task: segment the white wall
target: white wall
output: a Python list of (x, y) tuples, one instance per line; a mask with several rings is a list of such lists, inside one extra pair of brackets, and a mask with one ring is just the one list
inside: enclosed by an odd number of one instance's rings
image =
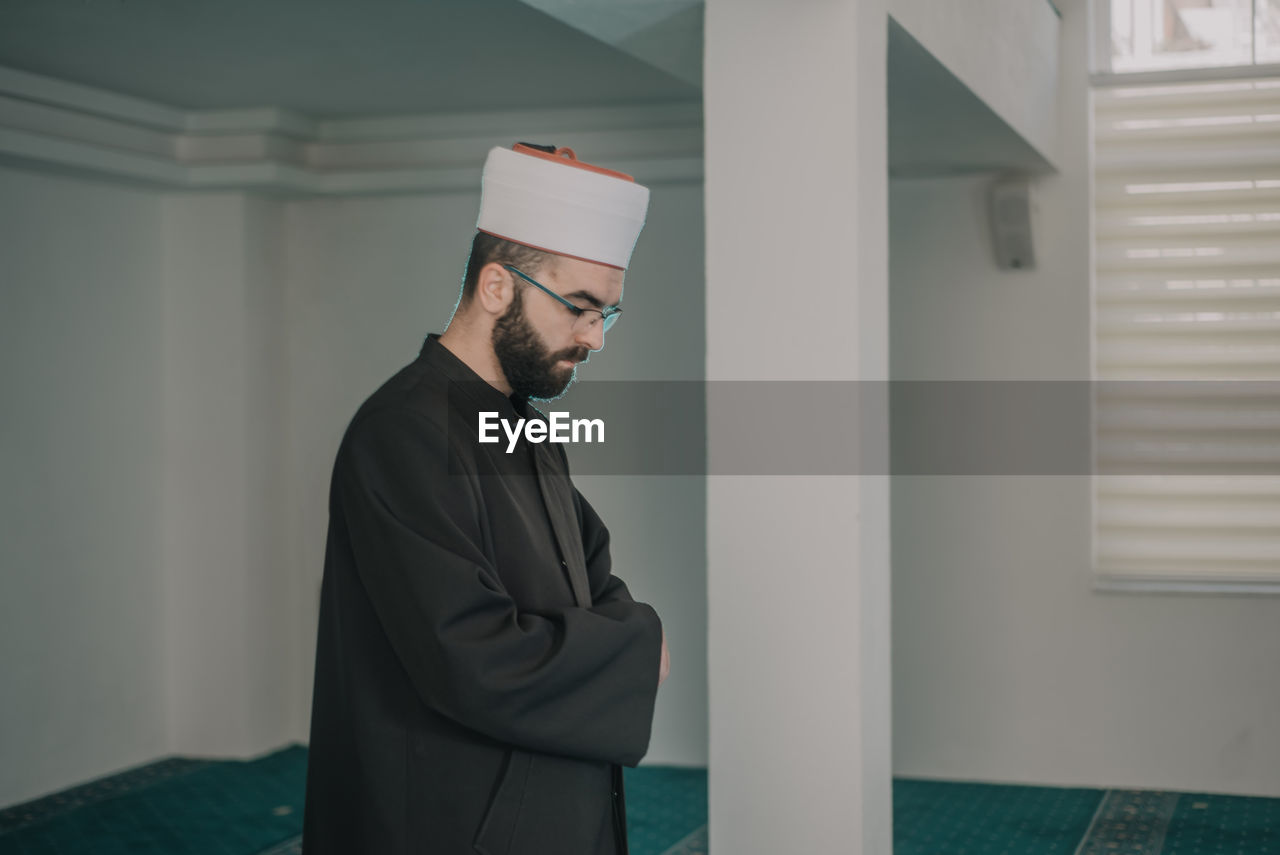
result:
[[(295, 737), (306, 739), (330, 469), (342, 433), (358, 405), (389, 376), (416, 356), (427, 333), (443, 331), (458, 296), (479, 203), (479, 193), (291, 202), (287, 220), (289, 345), (288, 413), (289, 459), (289, 541), (299, 609), (296, 668), (307, 676), (293, 713)], [(705, 642), (704, 485), (700, 477), (595, 476), (574, 479), (611, 528), (615, 569), (638, 598), (652, 603), (663, 618), (673, 654), (673, 673), (660, 692), (648, 762), (705, 765), (707, 753)], [(609, 346), (580, 373), (583, 380), (699, 379), (703, 363), (701, 186), (697, 184), (654, 184), (647, 225), (626, 276), (625, 317), (610, 334)]]
[[(1090, 485), (1083, 477), (895, 477), (893, 484), (894, 766), (899, 775), (1055, 784), (1202, 790), (1280, 796), (1280, 680), (1280, 598), (1095, 593), (1090, 589)], [(994, 266), (983, 200), (986, 177), (896, 181), (891, 186), (891, 360), (894, 379), (1082, 379), (1090, 377), (1090, 251), (1084, 3), (1064, 4), (1060, 107), (1060, 173), (1035, 182), (1037, 270), (1003, 273)]]
[(157, 237), (162, 255), (165, 287), (163, 301), (165, 441), (163, 448), (163, 509), (159, 519), (164, 561), (165, 676), (170, 749), (187, 753), (244, 756), (268, 750), (288, 738), (289, 710), (302, 682), (291, 670), (296, 609), (289, 597), (291, 577), (283, 549), (284, 481), (285, 346), (290, 329), (284, 311), (281, 204), (223, 192), (203, 194), (172, 193), (162, 200), (163, 226)]
[(4, 480), (5, 529), (0, 552), (5, 581), (0, 649), (4, 649), (0, 805), (18, 801), (172, 753), (252, 756), (289, 739), (289, 712), (304, 681), (294, 675), (296, 610), (288, 600), (291, 574), (282, 556), (280, 466), (284, 326), (277, 297), (278, 204), (238, 194), (166, 194), (83, 179), (5, 169), (0, 175), (3, 246)]
[(161, 662), (163, 639), (160, 543), (155, 522), (161, 508), (161, 447), (163, 440), (161, 301), (162, 286), (159, 247), (160, 202), (157, 194), (71, 178), (37, 175), (0, 167), (0, 393), (4, 400), (0, 426), (0, 747), (0, 806), (166, 753), (166, 729)]

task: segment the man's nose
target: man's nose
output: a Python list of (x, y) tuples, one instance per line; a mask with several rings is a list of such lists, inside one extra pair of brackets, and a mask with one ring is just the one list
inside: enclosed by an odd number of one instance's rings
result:
[(604, 343), (604, 338), (603, 323), (599, 321), (577, 331), (575, 337), (575, 341), (593, 351), (598, 351), (603, 349)]

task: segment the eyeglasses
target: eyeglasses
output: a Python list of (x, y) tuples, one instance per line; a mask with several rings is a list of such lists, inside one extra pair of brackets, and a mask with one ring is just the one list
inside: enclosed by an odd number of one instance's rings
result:
[(590, 330), (602, 323), (602, 331), (606, 333), (618, 319), (622, 311), (619, 307), (609, 307), (603, 310), (578, 306), (572, 303), (511, 265), (503, 265), (504, 268), (554, 298), (572, 312), (575, 318), (575, 326), (581, 325), (582, 330)]

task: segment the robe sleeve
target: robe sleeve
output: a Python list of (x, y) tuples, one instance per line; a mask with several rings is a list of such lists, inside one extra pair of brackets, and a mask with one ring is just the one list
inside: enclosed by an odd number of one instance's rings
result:
[(447, 432), (423, 417), (394, 409), (367, 414), (351, 426), (335, 467), (335, 500), (345, 520), (358, 573), (388, 638), (423, 702), (441, 714), (503, 743), (541, 752), (635, 766), (648, 748), (658, 680), (662, 624), (650, 606), (614, 597), (590, 608), (572, 607), (535, 613), (518, 610), (483, 550), (485, 526), (476, 474), (459, 471), (469, 462), (467, 453), (450, 456)]

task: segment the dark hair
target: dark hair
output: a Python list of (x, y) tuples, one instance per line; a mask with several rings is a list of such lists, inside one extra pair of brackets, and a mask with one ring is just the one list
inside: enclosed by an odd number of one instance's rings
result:
[(459, 305), (464, 307), (475, 294), (480, 270), (486, 265), (494, 262), (511, 265), (531, 276), (535, 276), (556, 258), (554, 254), (502, 239), (483, 232), (477, 232), (473, 241), (466, 269)]

